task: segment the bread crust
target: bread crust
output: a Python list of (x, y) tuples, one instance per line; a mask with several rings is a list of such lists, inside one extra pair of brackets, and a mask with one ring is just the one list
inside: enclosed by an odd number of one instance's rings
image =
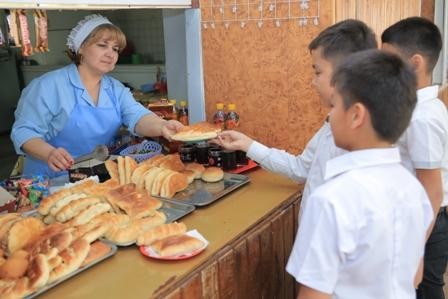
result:
[(192, 252), (193, 251), (202, 248), (205, 244), (200, 240), (195, 238), (184, 234), (185, 235), (178, 235), (172, 236), (162, 239), (156, 241), (151, 244), (152, 249), (162, 257), (173, 256), (177, 256)]
[(185, 234), (186, 230), (186, 226), (183, 222), (179, 223), (176, 222), (172, 223), (160, 225), (147, 231), (143, 234), (138, 237), (137, 241), (137, 245), (141, 246), (142, 245), (146, 246), (151, 244), (156, 241), (164, 238), (176, 235), (180, 235)]

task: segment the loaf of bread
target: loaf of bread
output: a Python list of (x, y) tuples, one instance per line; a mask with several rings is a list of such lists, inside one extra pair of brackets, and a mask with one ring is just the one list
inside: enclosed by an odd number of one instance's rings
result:
[(175, 194), (176, 193), (185, 189), (188, 187), (188, 177), (181, 173), (175, 172), (176, 173), (169, 174), (164, 180), (161, 187), (160, 196), (163, 197), (168, 198), (172, 198)]
[(140, 164), (133, 172), (131, 178), (131, 182), (135, 184), (137, 186), (137, 190), (141, 190), (143, 186), (142, 182), (144, 182), (143, 176), (149, 169), (153, 167), (152, 165), (148, 164)]
[(163, 171), (163, 169), (158, 167), (154, 167), (145, 172), (144, 177), (144, 188), (148, 194), (151, 194), (152, 187), (155, 179), (159, 173)]
[(90, 206), (101, 202), (101, 199), (97, 197), (84, 197), (77, 200), (71, 202), (59, 210), (59, 211), (55, 216), (56, 220), (60, 222), (65, 222), (71, 219), (76, 216), (83, 210)]
[(141, 246), (142, 245), (149, 245), (158, 240), (177, 235), (181, 235), (185, 234), (186, 230), (186, 225), (183, 223), (179, 223), (175, 222), (173, 223), (165, 224), (154, 227), (138, 237), (137, 241), (137, 245)]
[(97, 182), (92, 179), (89, 178), (85, 179), (85, 180), (77, 182), (71, 187), (69, 189), (72, 194), (80, 193), (84, 193), (85, 190), (94, 186), (95, 185), (97, 185)]
[(217, 133), (221, 131), (221, 129), (207, 122), (200, 122), (193, 125), (182, 127), (177, 133), (172, 136), (172, 139), (178, 141), (194, 141), (210, 139), (217, 137)]
[(86, 257), (88, 253), (90, 248), (90, 244), (84, 239), (81, 238), (74, 241), (71, 246), (59, 254), (62, 259), (62, 263), (51, 271), (49, 277), (48, 284), (78, 269), (81, 265)]
[(35, 240), (39, 238), (40, 235), (44, 230), (45, 225), (39, 219), (32, 217), (27, 218), (23, 218), (13, 224), (9, 231), (7, 241), (7, 247), (10, 254), (15, 252), (15, 251), (23, 248)]
[(183, 234), (185, 235), (178, 235), (172, 236), (162, 239), (156, 241), (151, 244), (151, 247), (159, 256), (163, 257), (174, 256), (178, 256), (192, 252), (203, 247), (204, 243), (200, 240), (190, 236)]
[(159, 160), (164, 159), (165, 156), (162, 154), (158, 154), (140, 163), (140, 165), (146, 165), (157, 166), (154, 163)]
[(188, 184), (191, 184), (194, 180), (196, 176), (196, 173), (192, 170), (187, 170), (185, 169), (180, 172), (181, 173), (187, 177)]
[(70, 225), (75, 226), (87, 223), (95, 217), (111, 210), (111, 206), (107, 203), (101, 203), (90, 206), (81, 212), (75, 217), (70, 221)]
[(224, 174), (223, 170), (217, 167), (208, 167), (202, 174), (202, 180), (206, 182), (217, 182), (223, 179), (224, 175)]
[(172, 173), (172, 170), (167, 169), (163, 169), (162, 171), (157, 174), (153, 181), (150, 193), (153, 196), (159, 196), (160, 194), (161, 188), (164, 180), (168, 175)]
[(137, 167), (137, 163), (133, 158), (129, 156), (125, 156), (125, 182), (126, 184), (131, 183), (131, 177), (133, 172)]
[(195, 175), (195, 179), (199, 179), (201, 178), (204, 171), (205, 171), (205, 167), (199, 163), (193, 162), (194, 163), (190, 163), (186, 164), (186, 165), (185, 169), (188, 170), (194, 171)]
[(132, 218), (141, 218), (153, 215), (156, 209), (160, 208), (162, 204), (160, 200), (156, 199), (153, 197), (143, 193), (138, 192), (134, 192), (123, 196), (115, 201), (118, 206), (123, 210)]
[(76, 193), (65, 197), (56, 202), (50, 210), (50, 215), (54, 216), (64, 207), (70, 203), (79, 199), (85, 198), (88, 196), (82, 193)]
[(88, 264), (93, 261), (97, 260), (100, 258), (104, 256), (111, 251), (111, 247), (103, 242), (98, 241), (91, 244), (89, 252), (82, 264), (81, 267)]
[(181, 160), (179, 154), (169, 154), (171, 155), (167, 155), (165, 159), (159, 164), (159, 167), (166, 169), (168, 169), (179, 172), (180, 171), (182, 171), (185, 167), (185, 166)]
[(115, 180), (119, 181), (119, 179), (118, 166), (116, 162), (112, 160), (106, 160), (104, 164), (111, 178), (111, 179), (115, 179)]
[(28, 253), (24, 251), (17, 251), (8, 258), (0, 267), (0, 279), (17, 279), (24, 276), (27, 270), (29, 264), (28, 257)]
[(52, 194), (42, 199), (42, 200), (38, 208), (38, 212), (43, 215), (45, 215), (49, 214), (50, 210), (55, 203), (61, 199), (67, 196), (71, 195), (71, 191), (68, 189), (60, 189)]
[(44, 254), (38, 254), (31, 262), (28, 268), (27, 272), (27, 276), (29, 279), (30, 287), (33, 289), (37, 289), (43, 287), (47, 282), (49, 278), (50, 270), (50, 266), (48, 261)]
[(104, 222), (100, 224), (99, 224), (95, 227), (84, 234), (82, 237), (84, 239), (88, 242), (91, 243), (103, 236), (107, 233), (111, 226), (109, 223), (105, 222)]
[(126, 182), (125, 162), (125, 159), (121, 156), (120, 155), (117, 159), (118, 167), (119, 181), (120, 185), (124, 185)]

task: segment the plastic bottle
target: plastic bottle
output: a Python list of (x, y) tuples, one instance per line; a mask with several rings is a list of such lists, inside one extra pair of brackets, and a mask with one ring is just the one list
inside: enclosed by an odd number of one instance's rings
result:
[(177, 101), (174, 99), (170, 99), (169, 101), (172, 106), (172, 112), (170, 116), (169, 115), (169, 119), (172, 119), (177, 120)]
[(236, 110), (236, 105), (232, 103), (231, 102), (228, 106), (228, 112), (226, 113), (225, 120), (225, 127), (230, 130), (235, 128), (238, 127), (239, 123), (239, 116), (235, 110)]
[(213, 121), (217, 128), (219, 128), (223, 130), (225, 129), (225, 119), (224, 104), (222, 103), (217, 103), (216, 106), (216, 111), (213, 117)]
[(183, 101), (180, 101), (180, 106), (178, 111), (177, 116), (178, 121), (182, 123), (184, 125), (188, 125), (189, 123), (188, 112), (187, 103), (185, 100), (181, 100)]

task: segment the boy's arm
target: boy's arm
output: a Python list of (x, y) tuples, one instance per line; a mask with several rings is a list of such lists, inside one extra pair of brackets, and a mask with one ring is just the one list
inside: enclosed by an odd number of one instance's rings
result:
[(304, 285), (300, 285), (299, 292), (297, 299), (331, 299), (331, 295), (324, 293), (308, 287)]
[(416, 169), (416, 176), (417, 178), (423, 186), (430, 200), (434, 215), (433, 221), (432, 221), (430, 226), (427, 232), (427, 238), (428, 238), (433, 228), (435, 220), (441, 205), (443, 198), (443, 190), (441, 174), (440, 167), (435, 169)]

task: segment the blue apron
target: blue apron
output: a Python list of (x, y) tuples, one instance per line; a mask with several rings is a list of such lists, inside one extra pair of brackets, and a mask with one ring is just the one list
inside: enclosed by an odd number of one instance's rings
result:
[[(112, 103), (112, 107), (106, 107), (92, 106), (84, 102), (83, 98), (89, 100), (88, 92), (75, 87), (75, 97), (76, 103), (63, 129), (53, 138), (47, 142), (56, 148), (61, 147), (68, 151), (73, 158), (90, 153), (94, 150), (97, 145), (104, 144), (108, 145), (113, 139), (122, 122), (121, 115), (116, 107), (118, 107), (115, 95), (112, 90), (113, 86), (104, 89), (100, 87), (100, 93), (105, 89)], [(62, 171), (56, 172), (50, 169), (47, 163), (43, 161), (27, 155), (25, 159), (23, 175), (39, 174), (48, 175), (50, 178), (66, 174), (68, 171)], [(101, 93), (98, 100), (101, 101)]]

